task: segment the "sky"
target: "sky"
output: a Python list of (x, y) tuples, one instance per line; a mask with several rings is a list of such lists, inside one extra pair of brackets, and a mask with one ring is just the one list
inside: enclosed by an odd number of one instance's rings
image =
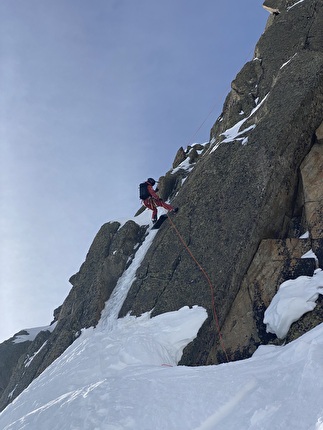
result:
[(228, 2), (185, 0), (140, 0), (136, 2), (129, 0), (11, 0), (0, 2), (0, 180), (1, 196), (0, 219), (1, 237), (0, 260), (0, 342), (23, 328), (45, 325), (52, 321), (53, 310), (63, 302), (71, 287), (68, 280), (79, 269), (98, 230), (106, 221), (131, 218), (139, 207), (138, 184), (148, 177), (159, 177), (169, 170), (178, 149), (194, 142), (208, 142), (210, 129), (220, 113), (231, 82), (245, 63), (252, 59), (255, 45), (264, 30), (268, 15), (259, 0), (235, 0)]
[[(149, 312), (137, 317), (128, 315), (124, 318), (117, 318), (119, 310), (134, 279), (136, 271), (154, 239), (156, 232), (151, 230), (128, 268), (120, 278), (112, 296), (107, 303), (97, 327), (84, 330), (79, 338), (20, 395), (0, 415), (0, 425), (3, 430), (12, 430), (48, 428), (52, 430), (70, 429), (89, 430), (95, 429), (106, 430), (223, 430), (274, 430), (282, 429), (305, 430), (323, 430), (323, 369), (322, 365), (323, 323), (293, 342), (280, 346), (268, 345), (259, 347), (251, 358), (219, 365), (194, 367), (177, 365), (187, 344), (195, 338), (199, 329), (207, 317), (207, 311), (200, 306), (186, 307), (151, 318)], [(307, 301), (315, 301), (322, 292), (323, 270), (317, 269), (312, 276), (301, 276), (283, 283), (267, 309), (267, 329), (278, 335), (289, 328), (292, 322), (298, 320), (302, 314), (309, 311)], [(29, 366), (40, 349), (25, 362), (25, 367)], [(140, 222), (144, 223), (149, 215), (145, 213), (140, 216)], [(24, 335), (14, 341), (19, 343), (30, 336)]]

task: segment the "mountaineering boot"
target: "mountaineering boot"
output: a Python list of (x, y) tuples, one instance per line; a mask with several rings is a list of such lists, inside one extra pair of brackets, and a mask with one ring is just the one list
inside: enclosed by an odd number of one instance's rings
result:
[(178, 212), (179, 208), (177, 207), (175, 208), (170, 212), (173, 213), (174, 213), (174, 214)]

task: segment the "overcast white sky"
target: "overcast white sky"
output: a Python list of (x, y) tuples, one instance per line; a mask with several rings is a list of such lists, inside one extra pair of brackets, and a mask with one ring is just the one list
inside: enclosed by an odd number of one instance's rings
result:
[[(1, 231), (0, 342), (23, 328), (46, 325), (51, 322), (53, 310), (63, 302), (71, 287), (67, 279), (79, 269), (95, 235), (103, 223), (112, 220), (132, 217), (140, 205), (138, 197), (138, 183), (150, 176), (158, 177), (168, 170), (179, 147), (195, 142), (207, 142), (212, 124), (220, 113), (231, 82), (244, 63), (253, 58), (254, 47), (264, 29), (268, 15), (259, 0), (235, 0), (224, 2), (213, 0), (94, 0), (10, 0), (0, 2), (0, 129)], [(207, 117), (204, 125), (195, 133)]]

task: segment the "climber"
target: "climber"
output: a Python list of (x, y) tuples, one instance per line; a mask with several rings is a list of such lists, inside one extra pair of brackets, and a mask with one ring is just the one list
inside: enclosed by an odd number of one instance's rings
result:
[(156, 224), (157, 218), (157, 207), (162, 207), (171, 212), (175, 214), (178, 210), (178, 208), (175, 208), (169, 204), (165, 203), (158, 195), (156, 192), (158, 189), (154, 190), (153, 186), (155, 185), (156, 181), (152, 178), (148, 178), (146, 182), (140, 184), (140, 197), (142, 200), (143, 205), (152, 211), (152, 222)]

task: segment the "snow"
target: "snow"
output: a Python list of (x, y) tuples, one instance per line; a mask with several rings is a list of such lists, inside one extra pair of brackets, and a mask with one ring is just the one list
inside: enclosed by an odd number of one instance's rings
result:
[(318, 258), (312, 249), (309, 250), (309, 251), (304, 254), (301, 258), (303, 259), (307, 259), (309, 258), (314, 259), (317, 265), (319, 264), (319, 262)]
[(300, 0), (298, 1), (292, 5), (287, 8), (287, 11), (291, 10), (292, 8), (301, 3), (306, 0)]
[(309, 231), (306, 231), (302, 236), (301, 234), (300, 239), (308, 239), (309, 237)]
[[(173, 174), (177, 173), (180, 170), (184, 170), (188, 172), (186, 173), (190, 173), (193, 169), (194, 168), (196, 163), (195, 162), (191, 163), (189, 155), (190, 155), (188, 152), (187, 156), (176, 168), (172, 169), (173, 170), (169, 173)], [(200, 155), (203, 151), (203, 149), (201, 150), (197, 150), (197, 153)], [(194, 144), (190, 145), (191, 149), (192, 148), (197, 145), (195, 142)], [(208, 142), (204, 142), (206, 143), (199, 144), (204, 146), (209, 143)], [(186, 150), (186, 154), (188, 150), (188, 148), (187, 147)]]
[(184, 170), (188, 172), (189, 173), (194, 167), (195, 166), (191, 164), (190, 161), (189, 157), (187, 156), (183, 162), (182, 162), (175, 168), (171, 171), (171, 174), (174, 174), (180, 170)]
[(301, 276), (294, 280), (288, 280), (281, 284), (277, 293), (274, 297), (269, 306), (265, 311), (264, 320), (267, 332), (274, 333), (278, 338), (283, 339), (285, 338), (292, 323), (296, 321), (304, 314), (309, 311), (311, 311), (315, 308), (317, 299), (319, 294), (323, 294), (323, 271), (320, 269), (316, 269), (314, 273), (313, 277), (305, 276)]
[(33, 328), (28, 328), (21, 331), (25, 333), (15, 335), (13, 339), (12, 340), (13, 343), (20, 343), (28, 341), (33, 341), (36, 337), (41, 331), (48, 331), (52, 332), (54, 329), (56, 325), (56, 323), (51, 324), (53, 325), (48, 326)]
[(46, 344), (47, 342), (46, 340), (43, 344), (32, 356), (27, 356), (29, 357), (25, 360), (24, 365), (25, 363), (25, 367), (29, 367), (34, 358), (36, 357)]
[[(97, 327), (83, 330), (79, 338), (0, 414), (0, 430), (37, 430), (41, 429), (62, 430), (215, 430), (277, 430), (281, 429), (306, 430), (323, 430), (323, 323), (295, 341), (284, 346), (261, 346), (250, 359), (213, 366), (186, 367), (178, 365), (184, 347), (194, 339), (207, 316), (206, 310), (198, 306), (181, 308), (152, 318), (151, 311), (138, 317), (128, 315), (121, 319), (117, 318), (119, 309), (135, 277), (135, 273), (157, 233), (150, 230), (131, 264), (119, 280), (111, 298), (107, 303)], [(323, 272), (318, 268), (312, 277), (301, 277), (283, 283), (268, 309), (266, 317), (271, 328), (279, 334), (296, 318), (296, 310), (300, 316), (306, 308), (312, 308), (323, 284)], [(147, 217), (146, 210), (141, 217), (142, 223)]]
[[(255, 128), (255, 125), (251, 125), (251, 126), (241, 131), (239, 131), (242, 125), (246, 120), (245, 118), (237, 123), (231, 128), (222, 133), (225, 137), (225, 139), (221, 142), (226, 143), (232, 142), (235, 140), (239, 140), (237, 136), (239, 136), (246, 133), (246, 132), (250, 131)], [(244, 140), (242, 139), (244, 138), (240, 139), (240, 140)]]
[(153, 240), (159, 230), (150, 230), (144, 241), (136, 253), (134, 258), (132, 262), (127, 269), (122, 275), (119, 279), (113, 292), (102, 313), (100, 323), (99, 321), (99, 326), (101, 325), (105, 328), (111, 329), (117, 321), (117, 317), (124, 301), (131, 286), (135, 279), (135, 274), (153, 241)]
[(296, 52), (287, 62), (283, 63), (283, 65), (279, 68), (282, 69), (289, 64), (292, 60), (297, 54)]
[(256, 106), (251, 112), (249, 116), (239, 121), (232, 127), (226, 130), (220, 135), (225, 137), (222, 141), (216, 142), (214, 138), (210, 142), (214, 145), (210, 153), (214, 152), (218, 148), (221, 143), (229, 143), (237, 141), (240, 141), (242, 145), (246, 145), (248, 142), (248, 137), (244, 136), (247, 133), (253, 130), (256, 126), (256, 124), (253, 124), (245, 129), (241, 130), (242, 125), (249, 119), (253, 116), (256, 111), (260, 108), (267, 98), (269, 94), (269, 92), (262, 100), (259, 104), (259, 98), (256, 99)]
[(128, 316), (119, 320), (111, 332), (99, 328), (85, 330), (69, 349), (37, 378), (0, 416), (0, 429), (5, 430), (37, 429), (66, 430), (125, 430), (129, 429), (144, 430), (213, 430), (217, 429), (234, 430), (238, 429), (251, 430), (291, 429), (296, 430), (322, 429), (323, 411), (323, 323), (296, 341), (282, 347), (261, 347), (253, 357), (247, 360), (214, 366), (188, 367), (176, 365), (184, 345), (192, 339), (206, 316), (206, 311), (197, 306), (191, 309), (187, 307), (152, 318), (147, 313), (138, 318)]

